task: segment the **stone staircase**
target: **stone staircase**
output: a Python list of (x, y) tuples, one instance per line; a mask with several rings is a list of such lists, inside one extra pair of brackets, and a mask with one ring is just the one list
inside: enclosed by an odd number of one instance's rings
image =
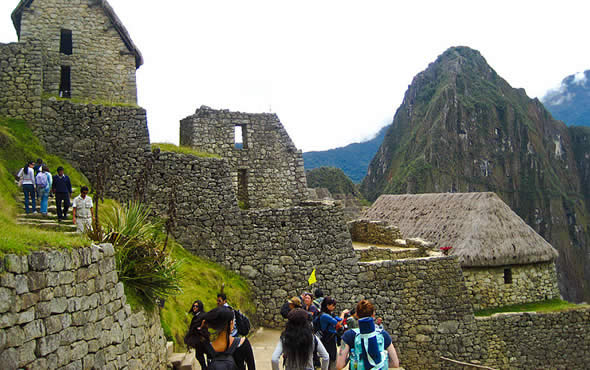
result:
[(20, 212), (17, 216), (16, 222), (20, 225), (24, 225), (41, 229), (53, 231), (60, 231), (66, 233), (76, 233), (76, 227), (72, 222), (72, 208), (69, 209), (67, 219), (60, 222), (57, 221), (57, 214), (55, 202), (55, 197), (50, 197), (48, 203), (48, 210), (47, 217), (39, 212), (40, 203), (37, 199), (36, 209), (37, 213), (26, 214), (24, 211), (24, 195), (21, 191), (17, 198), (18, 203), (21, 205)]

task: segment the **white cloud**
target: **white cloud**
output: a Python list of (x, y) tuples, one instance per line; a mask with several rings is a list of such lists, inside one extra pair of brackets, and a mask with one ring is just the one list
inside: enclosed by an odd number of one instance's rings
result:
[(583, 86), (585, 85), (587, 81), (587, 76), (586, 78), (585, 72), (579, 72), (574, 75), (574, 81), (572, 81), (576, 84)]

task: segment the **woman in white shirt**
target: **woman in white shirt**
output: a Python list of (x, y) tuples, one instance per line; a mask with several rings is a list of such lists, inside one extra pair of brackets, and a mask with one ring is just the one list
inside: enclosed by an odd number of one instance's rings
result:
[(32, 201), (32, 212), (36, 214), (36, 208), (35, 185), (35, 176), (33, 166), (34, 168), (35, 162), (30, 161), (18, 172), (17, 176), (22, 182), (22, 189), (24, 194), (25, 204), (25, 210), (27, 214), (31, 213), (29, 206), (29, 196)]
[(272, 370), (278, 370), (281, 353), (284, 358), (284, 365), (286, 370), (314, 370), (313, 356), (316, 351), (321, 359), (321, 370), (327, 370), (329, 365), (329, 356), (321, 341), (314, 335), (308, 313), (302, 309), (298, 308), (290, 311), (287, 317), (288, 321), (285, 330), (284, 330), (272, 356)]

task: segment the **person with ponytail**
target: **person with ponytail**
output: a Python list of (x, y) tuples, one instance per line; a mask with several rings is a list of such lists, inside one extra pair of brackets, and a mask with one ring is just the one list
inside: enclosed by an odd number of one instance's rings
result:
[(279, 370), (279, 364), (280, 356), (283, 355), (284, 359), (284, 367), (288, 370), (314, 370), (313, 357), (314, 353), (317, 353), (321, 359), (321, 370), (327, 370), (329, 365), (329, 355), (322, 343), (313, 333), (312, 326), (307, 311), (300, 308), (295, 308), (288, 313), (287, 317), (288, 321), (272, 356), (271, 362), (273, 370)]
[(350, 312), (347, 309), (341, 312), (340, 316), (332, 316), (336, 306), (336, 300), (328, 295), (321, 303), (321, 310), (319, 314), (320, 331), (321, 335), (321, 340), (330, 356), (330, 369), (334, 369), (335, 367), (337, 352), (337, 332), (342, 326), (344, 316)]
[(246, 370), (246, 365), (248, 370), (255, 370), (255, 361), (251, 345), (247, 338), (243, 337), (233, 337), (231, 334), (234, 328), (233, 320), (234, 316), (233, 310), (222, 305), (207, 312), (203, 317), (203, 325), (206, 325), (210, 330), (210, 343), (206, 343), (207, 351), (207, 356), (209, 360), (208, 370), (221, 369), (229, 369)]
[(343, 342), (338, 355), (336, 366), (337, 369), (343, 369), (346, 365), (347, 361), (350, 356), (350, 369), (378, 369), (395, 368), (399, 367), (399, 360), (390, 335), (384, 330), (380, 331), (376, 330), (374, 321), (375, 311), (374, 305), (369, 300), (361, 300), (356, 307), (359, 329), (348, 330), (342, 337)]

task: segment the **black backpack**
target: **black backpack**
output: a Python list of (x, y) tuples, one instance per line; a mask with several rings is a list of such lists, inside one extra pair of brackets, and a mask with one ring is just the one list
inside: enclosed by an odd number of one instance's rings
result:
[(211, 358), (211, 361), (208, 366), (207, 365), (208, 370), (238, 370), (238, 368), (233, 357), (234, 353), (239, 345), (241, 338), (235, 338), (229, 348), (224, 352), (219, 353), (214, 350), (210, 343), (208, 345), (208, 358)]
[(238, 335), (244, 336), (248, 335), (249, 332), (251, 328), (251, 325), (249, 319), (243, 314), (238, 310), (234, 310), (236, 328)]

